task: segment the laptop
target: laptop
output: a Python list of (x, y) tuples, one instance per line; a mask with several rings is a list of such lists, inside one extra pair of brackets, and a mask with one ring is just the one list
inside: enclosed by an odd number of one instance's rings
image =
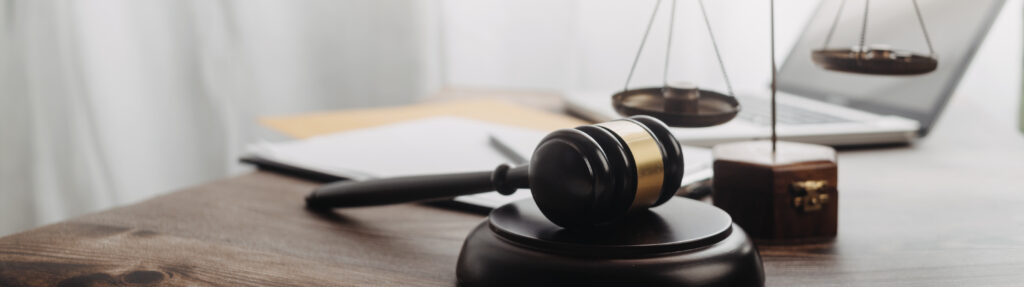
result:
[[(867, 75), (825, 70), (812, 62), (811, 51), (821, 48), (843, 0), (827, 0), (821, 2), (778, 72), (777, 117), (779, 138), (784, 140), (838, 146), (909, 143), (928, 134), (952, 94), (987, 32), (1006, 0), (940, 1), (918, 1), (939, 64), (936, 70), (926, 74), (913, 76), (889, 76)], [(736, 94), (742, 110), (734, 120), (718, 126), (701, 128), (673, 128), (673, 132), (683, 144), (709, 146), (725, 142), (770, 138), (770, 114), (769, 93), (767, 89), (760, 92)], [(892, 47), (926, 54), (928, 50), (911, 2), (905, 1), (872, 1), (870, 11), (868, 45), (883, 43)], [(605, 121), (622, 117), (613, 110), (611, 95), (617, 91), (567, 93), (564, 97), (568, 112), (595, 121)], [(863, 1), (847, 0), (829, 48), (857, 45), (863, 13)]]

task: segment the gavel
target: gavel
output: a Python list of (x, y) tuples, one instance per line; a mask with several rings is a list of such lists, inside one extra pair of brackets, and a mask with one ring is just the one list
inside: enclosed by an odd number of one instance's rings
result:
[(492, 171), (387, 178), (362, 181), (345, 181), (327, 184), (316, 189), (306, 199), (306, 206), (312, 209), (382, 205), (443, 198), (493, 191), (508, 195), (521, 188), (529, 188), (535, 202), (543, 214), (552, 222), (564, 228), (590, 228), (611, 225), (634, 212), (657, 206), (671, 199), (680, 186), (684, 171), (684, 161), (681, 146), (663, 122), (648, 116), (634, 116), (607, 122), (554, 131), (543, 138), (536, 148), (528, 165), (513, 167), (503, 163)]

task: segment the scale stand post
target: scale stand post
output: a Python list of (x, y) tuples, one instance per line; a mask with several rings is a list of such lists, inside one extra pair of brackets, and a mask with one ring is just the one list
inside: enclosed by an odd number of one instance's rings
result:
[(831, 240), (836, 236), (838, 228), (838, 205), (837, 174), (838, 169), (835, 150), (828, 146), (778, 141), (776, 130), (776, 71), (774, 51), (774, 1), (771, 1), (771, 49), (772, 53), (771, 128), (771, 140), (748, 141), (722, 144), (715, 146), (712, 151), (714, 159), (713, 194), (713, 204), (729, 213), (736, 224), (745, 229), (752, 238), (763, 243), (799, 243)]

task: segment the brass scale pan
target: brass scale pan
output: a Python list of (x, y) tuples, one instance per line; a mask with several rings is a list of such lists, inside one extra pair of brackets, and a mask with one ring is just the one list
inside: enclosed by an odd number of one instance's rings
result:
[(668, 46), (665, 58), (665, 84), (661, 87), (650, 87), (635, 89), (629, 89), (629, 83), (653, 23), (661, 2), (659, 0), (655, 6), (628, 77), (623, 91), (616, 93), (612, 97), (612, 103), (615, 110), (622, 116), (645, 115), (654, 117), (671, 126), (680, 127), (706, 127), (726, 123), (735, 117), (740, 111), (739, 103), (732, 95), (732, 88), (720, 54), (704, 7), (703, 0), (698, 0), (701, 12), (713, 46), (724, 79), (729, 91), (728, 95), (695, 87), (689, 87), (681, 88), (668, 85), (667, 80), (668, 69), (672, 40), (672, 33), (674, 26), (675, 0), (672, 1), (670, 25), (668, 31)]
[(919, 24), (929, 50), (930, 55), (915, 54), (908, 51), (890, 49), (883, 45), (872, 47), (865, 45), (869, 6), (870, 0), (865, 0), (864, 12), (859, 45), (849, 49), (827, 49), (847, 1), (843, 0), (840, 5), (826, 39), (825, 48), (813, 51), (812, 60), (818, 65), (828, 70), (866, 74), (887, 75), (915, 75), (929, 73), (937, 68), (937, 60), (931, 56), (934, 52), (917, 0), (911, 0)]
[[(673, 99), (665, 97), (664, 93), (687, 94), (695, 91), (671, 87), (656, 87), (627, 90), (613, 95), (613, 106), (618, 113), (625, 116), (640, 115), (648, 115), (659, 119), (671, 126), (684, 127), (706, 127), (725, 123), (734, 118), (740, 110), (739, 103), (734, 97), (708, 90), (698, 89), (699, 97), (694, 101), (673, 105)], [(673, 106), (679, 107), (676, 111)]]
[(868, 49), (862, 52), (856, 49), (823, 49), (812, 52), (812, 59), (818, 65), (829, 70), (857, 73), (885, 75), (914, 75), (927, 73), (936, 70), (938, 62), (935, 58), (923, 55), (888, 49)]

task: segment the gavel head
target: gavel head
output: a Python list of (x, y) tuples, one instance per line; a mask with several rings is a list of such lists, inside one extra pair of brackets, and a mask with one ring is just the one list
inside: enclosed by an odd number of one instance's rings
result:
[(663, 122), (648, 116), (634, 116), (629, 118), (603, 123), (555, 131), (544, 138), (534, 152), (529, 169), (529, 179), (531, 191), (536, 203), (544, 215), (555, 224), (567, 228), (589, 228), (612, 224), (632, 212), (659, 205), (670, 199), (680, 186), (684, 170), (684, 163), (681, 146)]

